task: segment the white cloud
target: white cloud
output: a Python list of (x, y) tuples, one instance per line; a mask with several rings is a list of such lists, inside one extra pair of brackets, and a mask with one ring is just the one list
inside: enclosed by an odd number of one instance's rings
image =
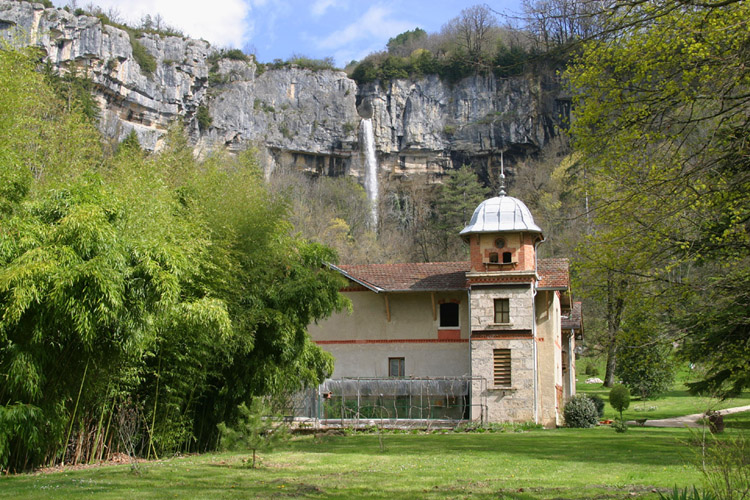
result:
[(323, 15), (329, 8), (334, 6), (339, 2), (336, 0), (315, 0), (310, 7), (310, 11), (314, 17), (319, 17)]
[[(154, 16), (160, 14), (168, 26), (176, 27), (191, 37), (205, 39), (217, 46), (225, 46), (242, 47), (246, 39), (251, 35), (253, 27), (249, 17), (251, 8), (249, 3), (242, 0), (212, 0), (208, 2), (196, 0), (124, 0), (93, 0), (93, 2), (79, 2), (79, 5), (92, 3), (100, 7), (106, 12), (110, 9), (116, 10), (127, 23), (137, 24), (144, 15)], [(255, 4), (263, 4), (265, 0), (255, 0)]]
[(318, 46), (322, 49), (338, 49), (354, 42), (364, 40), (370, 42), (374, 40), (385, 42), (389, 38), (407, 30), (413, 25), (409, 22), (388, 18), (391, 13), (390, 9), (376, 5), (369, 8), (358, 20), (318, 41)]

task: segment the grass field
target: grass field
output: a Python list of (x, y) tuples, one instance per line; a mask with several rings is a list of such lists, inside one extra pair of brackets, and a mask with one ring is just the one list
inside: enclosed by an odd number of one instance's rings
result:
[[(647, 418), (650, 420), (668, 418), (704, 412), (709, 409), (713, 410), (750, 405), (750, 393), (745, 393), (740, 397), (725, 401), (709, 400), (711, 399), (690, 396), (681, 384), (677, 384), (673, 390), (668, 392), (658, 399), (641, 401), (633, 395), (629, 408), (623, 413), (623, 417), (627, 420)], [(606, 404), (605, 409), (605, 418), (613, 419), (618, 414), (608, 403), (609, 388), (605, 388), (600, 384), (587, 384), (579, 382), (576, 386), (577, 393), (597, 394), (603, 398)], [(583, 376), (578, 378), (583, 381)]]
[(0, 479), (0, 498), (200, 498), (415, 498), (442, 499), (453, 498), (494, 499), (658, 498), (653, 491), (701, 484), (700, 473), (689, 464), (691, 451), (686, 443), (691, 434), (683, 429), (631, 428), (627, 433), (619, 434), (607, 427), (592, 429), (533, 430), (528, 432), (424, 434), (384, 434), (382, 445), (379, 436), (371, 434), (347, 436), (306, 436), (297, 438), (282, 449), (263, 454), (263, 466), (254, 470), (244, 467), (242, 454), (209, 454), (142, 463), (138, 475), (128, 465), (108, 466), (60, 472), (11, 476)]
[[(279, 450), (262, 454), (262, 467), (249, 470), (243, 462), (248, 454), (218, 453), (139, 463), (136, 474), (129, 465), (111, 465), (0, 477), (0, 499), (51, 498), (73, 499), (232, 498), (391, 499), (395, 498), (456, 499), (601, 499), (658, 498), (656, 491), (665, 492), (675, 487), (701, 486), (701, 473), (691, 465), (695, 450), (687, 444), (694, 436), (690, 430), (632, 427), (622, 435), (607, 426), (593, 429), (567, 429), (471, 433), (374, 434), (299, 436)], [(721, 404), (689, 396), (680, 383), (661, 399), (643, 402), (634, 399), (625, 415), (626, 419), (674, 417), (719, 408), (750, 405), (750, 394)], [(725, 417), (728, 435), (750, 430), (750, 411)], [(606, 402), (609, 389), (578, 383), (578, 392), (600, 394)], [(616, 414), (607, 403), (605, 417), (612, 418)]]

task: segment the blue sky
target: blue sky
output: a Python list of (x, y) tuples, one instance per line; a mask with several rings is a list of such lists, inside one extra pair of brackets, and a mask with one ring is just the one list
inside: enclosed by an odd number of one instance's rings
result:
[[(372, 51), (383, 50), (388, 39), (404, 31), (418, 27), (430, 32), (439, 31), (442, 25), (459, 14), (462, 9), (482, 2), (463, 0), (380, 0), (370, 1), (348, 0), (79, 0), (76, 6), (97, 5), (106, 11), (115, 11), (123, 21), (136, 22), (144, 15), (160, 14), (168, 24), (179, 28), (191, 37), (206, 39), (215, 46), (237, 48), (256, 53), (260, 61), (267, 62), (277, 58), (286, 59), (295, 54), (316, 58), (333, 57), (338, 65), (342, 67), (352, 59), (359, 60)], [(487, 2), (495, 11), (512, 13), (520, 10), (521, 0), (497, 0)], [(55, 5), (62, 6), (71, 4), (72, 0), (56, 0)]]

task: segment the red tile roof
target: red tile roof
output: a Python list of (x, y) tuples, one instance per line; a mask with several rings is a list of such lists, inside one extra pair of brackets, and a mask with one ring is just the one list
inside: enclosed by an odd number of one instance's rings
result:
[(570, 283), (569, 276), (569, 261), (565, 258), (551, 258), (547, 259), (539, 259), (537, 263), (537, 270), (540, 277), (539, 288), (556, 288), (567, 289)]
[(582, 302), (574, 302), (572, 307), (568, 314), (561, 317), (561, 326), (563, 331), (575, 330), (581, 332), (583, 331), (582, 312)]
[[(463, 290), (467, 289), (466, 274), (470, 269), (470, 261), (462, 262), (446, 262), (352, 265), (332, 266), (348, 278), (369, 288), (379, 291), (446, 291)], [(538, 264), (538, 271), (541, 279), (538, 286), (545, 288), (566, 288), (569, 283), (568, 271), (569, 267), (568, 259), (539, 259)]]
[(442, 262), (387, 264), (353, 265), (339, 266), (338, 268), (347, 277), (370, 288), (375, 288), (384, 291), (435, 291), (466, 290), (466, 273), (469, 269), (469, 261), (465, 262)]

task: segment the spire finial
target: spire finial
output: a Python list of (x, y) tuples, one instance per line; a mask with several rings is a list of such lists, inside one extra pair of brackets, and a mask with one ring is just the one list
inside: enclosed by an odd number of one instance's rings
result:
[(499, 196), (502, 196), (501, 197), (506, 195), (505, 186), (504, 162), (504, 158), (503, 151), (501, 151), (501, 160), (500, 165), (501, 169), (500, 178), (500, 185)]

